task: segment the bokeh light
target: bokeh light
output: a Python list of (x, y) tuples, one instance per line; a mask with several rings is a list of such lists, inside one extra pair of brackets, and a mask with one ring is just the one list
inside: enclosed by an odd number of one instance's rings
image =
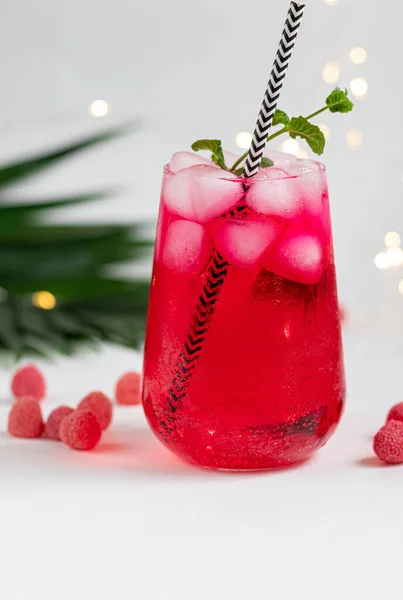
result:
[(349, 149), (354, 151), (359, 149), (362, 145), (363, 141), (363, 137), (362, 133), (359, 129), (353, 128), (355, 129), (350, 129), (347, 133), (347, 146)]
[(297, 156), (299, 151), (300, 151), (300, 147), (299, 143), (295, 140), (293, 139), (289, 139), (285, 141), (280, 145), (280, 150), (287, 153)]
[(397, 267), (403, 264), (403, 251), (402, 249), (398, 247), (393, 247), (395, 248), (390, 248), (386, 251), (386, 255), (388, 262), (388, 266), (393, 267)]
[(309, 157), (308, 153), (304, 150), (300, 148), (296, 154), (297, 158), (302, 159), (308, 159)]
[(107, 115), (110, 111), (110, 105), (104, 100), (95, 100), (90, 104), (88, 109), (91, 116), (96, 117), (102, 117)]
[(385, 239), (385, 245), (389, 248), (395, 248), (399, 247), (401, 243), (401, 239), (400, 235), (396, 232), (395, 231), (391, 231), (386, 234)]
[(375, 264), (378, 269), (387, 269), (389, 265), (388, 259), (386, 255), (386, 253), (382, 252), (376, 255), (374, 260)]
[(357, 97), (363, 97), (367, 94), (368, 90), (368, 84), (365, 79), (361, 78), (356, 78), (351, 81), (350, 86), (351, 92)]
[(56, 300), (55, 296), (51, 293), (47, 291), (39, 291), (34, 293), (32, 297), (32, 301), (33, 305), (37, 307), (45, 310), (49, 310), (53, 309), (56, 305)]
[(330, 129), (328, 125), (324, 123), (320, 123), (318, 126), (324, 135), (326, 140), (328, 140), (330, 136)]
[(250, 133), (246, 132), (240, 132), (236, 135), (235, 139), (236, 145), (240, 148), (245, 150), (249, 148), (251, 144), (253, 136)]
[(363, 47), (357, 46), (351, 49), (349, 53), (349, 57), (351, 61), (355, 64), (362, 64), (366, 62), (368, 56), (367, 52)]
[(331, 83), (329, 84), (337, 83), (340, 77), (341, 67), (339, 62), (335, 61), (330, 61), (325, 64), (322, 74), (323, 80), (327, 83)]

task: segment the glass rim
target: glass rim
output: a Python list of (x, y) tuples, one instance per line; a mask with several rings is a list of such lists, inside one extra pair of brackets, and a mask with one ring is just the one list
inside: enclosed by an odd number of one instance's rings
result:
[[(221, 177), (214, 177), (209, 175), (204, 177), (211, 179), (217, 179), (234, 182), (243, 183), (253, 181), (268, 182), (272, 182), (291, 179), (298, 179), (307, 175), (314, 174), (320, 172), (326, 173), (326, 166), (321, 162), (309, 159), (298, 159), (298, 161), (295, 165), (302, 164), (309, 161), (309, 165), (315, 165), (316, 169), (308, 169), (304, 172), (296, 174), (289, 174), (283, 169), (277, 168), (284, 172), (285, 176), (278, 177), (272, 179), (264, 177), (259, 177), (261, 170), (252, 178), (248, 178), (237, 176), (225, 176), (226, 171), (222, 171), (224, 175)], [(183, 170), (175, 173), (169, 170), (169, 162), (164, 167), (164, 175), (173, 175), (187, 178), (188, 179), (192, 179), (196, 177), (196, 175), (190, 175), (182, 172)], [(213, 164), (211, 165), (201, 163), (200, 166), (203, 167), (215, 168)], [(270, 168), (276, 168), (275, 164), (274, 167), (267, 167)]]

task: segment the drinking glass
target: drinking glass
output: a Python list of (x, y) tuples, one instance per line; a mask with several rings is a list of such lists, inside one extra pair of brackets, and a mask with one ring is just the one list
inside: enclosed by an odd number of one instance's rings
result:
[(206, 467), (230, 470), (257, 470), (285, 466), (305, 460), (329, 439), (341, 416), (345, 398), (345, 381), (326, 171), (321, 163), (278, 155), (274, 167), (263, 169), (251, 180), (243, 179), (208, 164), (187, 167), (178, 171), (172, 166), (165, 166), (157, 232), (147, 328), (142, 396), (145, 413), (153, 431), (170, 450), (190, 461)]

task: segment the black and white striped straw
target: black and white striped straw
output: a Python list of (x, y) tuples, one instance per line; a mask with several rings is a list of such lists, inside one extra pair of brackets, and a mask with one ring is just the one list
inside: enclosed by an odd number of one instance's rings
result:
[[(185, 397), (202, 350), (205, 338), (208, 332), (209, 325), (227, 275), (229, 265), (216, 249), (212, 258), (190, 329), (176, 363), (173, 376), (166, 400), (165, 416), (160, 422), (162, 438), (169, 444), (169, 438), (175, 428), (175, 414)], [(290, 7), (264, 98), (255, 129), (252, 143), (245, 164), (243, 175), (247, 178), (252, 177), (258, 172), (266, 143), (268, 132), (272, 124), (273, 118), (297, 36), (305, 5), (298, 2), (292, 1)], [(247, 213), (247, 207), (244, 202), (236, 208), (236, 214), (242, 214)]]
[(269, 131), (271, 127), (274, 115), (292, 54), (300, 25), (302, 20), (305, 4), (292, 1), (289, 10), (269, 81), (267, 87), (256, 125), (252, 141), (245, 164), (243, 175), (248, 178), (252, 177), (257, 174), (259, 169)]

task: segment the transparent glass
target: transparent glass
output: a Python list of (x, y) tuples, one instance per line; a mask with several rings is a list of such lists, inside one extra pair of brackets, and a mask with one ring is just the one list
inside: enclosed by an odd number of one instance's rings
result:
[(244, 180), (206, 165), (176, 173), (165, 167), (156, 243), (147, 328), (143, 384), (143, 404), (150, 426), (159, 439), (179, 456), (205, 467), (233, 470), (256, 470), (286, 466), (306, 459), (329, 439), (341, 416), (345, 398), (345, 380), (325, 166), (311, 161), (293, 160), (287, 167), (264, 169), (252, 180)]

